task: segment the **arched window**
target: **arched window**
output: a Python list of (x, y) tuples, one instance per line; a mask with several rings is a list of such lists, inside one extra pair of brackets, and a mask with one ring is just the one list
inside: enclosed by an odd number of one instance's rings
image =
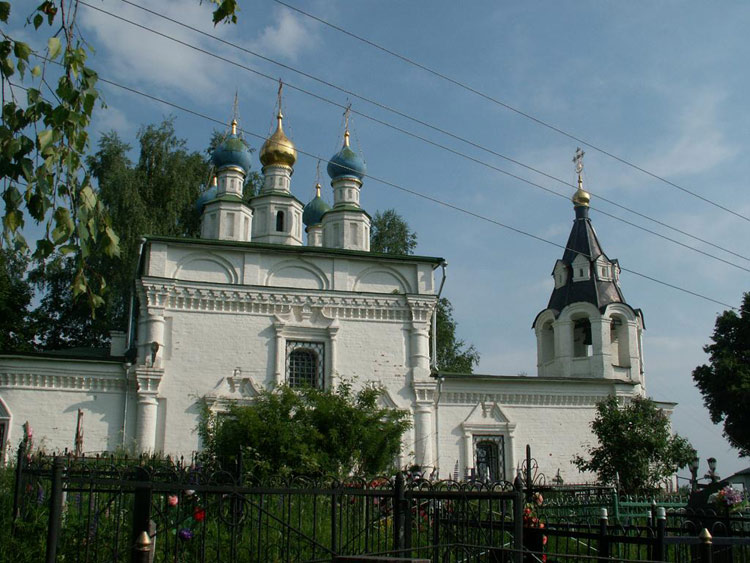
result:
[(282, 211), (278, 211), (276, 215), (276, 231), (279, 232), (283, 232), (284, 230), (284, 212)]
[(543, 325), (540, 336), (541, 342), (541, 362), (546, 363), (554, 359), (554, 330), (551, 320)]
[(287, 384), (291, 387), (302, 387), (307, 386), (312, 387), (323, 388), (324, 384), (323, 371), (324, 347), (323, 343), (317, 342), (309, 342), (287, 341), (287, 348), (286, 369), (287, 379)]
[(618, 315), (612, 317), (610, 324), (610, 346), (611, 362), (613, 366), (626, 368), (630, 367), (629, 346), (629, 337), (627, 320)]
[(478, 479), (485, 482), (495, 482), (505, 479), (504, 464), (504, 444), (502, 436), (482, 436), (480, 437), (475, 437), (475, 466)]
[(8, 442), (8, 436), (10, 428), (10, 414), (6, 408), (1, 397), (0, 400), (0, 464), (5, 464), (5, 454), (7, 450)]
[(587, 357), (592, 355), (592, 335), (591, 324), (588, 318), (581, 318), (574, 321), (573, 346), (573, 357)]

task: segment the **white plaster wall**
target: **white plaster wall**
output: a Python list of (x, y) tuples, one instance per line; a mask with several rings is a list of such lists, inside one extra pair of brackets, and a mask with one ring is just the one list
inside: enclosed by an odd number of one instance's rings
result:
[[(259, 249), (212, 245), (190, 245), (151, 243), (148, 254), (149, 258), (144, 275), (157, 277), (209, 282), (224, 281), (241, 285), (314, 288), (320, 279), (324, 280), (323, 288), (341, 291), (361, 291), (391, 293), (395, 290), (401, 293), (434, 293), (434, 278), (431, 264), (374, 259), (312, 253), (273, 252)], [(309, 281), (301, 271), (294, 272), (289, 281), (282, 276), (282, 283), (274, 283), (274, 275), (278, 275), (285, 266), (293, 266), (308, 271)], [(213, 264), (214, 271), (209, 271), (208, 264)]]
[[(525, 458), (526, 445), (531, 444), (533, 458), (537, 460), (540, 470), (548, 481), (555, 477), (558, 470), (566, 483), (582, 483), (595, 481), (595, 475), (580, 473), (570, 462), (576, 454), (586, 455), (586, 447), (596, 442), (589, 426), (595, 415), (595, 404), (610, 393), (629, 394), (640, 392), (640, 386), (611, 385), (604, 381), (585, 382), (568, 380), (537, 380), (533, 377), (516, 378), (502, 377), (493, 381), (491, 377), (467, 378), (444, 380), (438, 401), (435, 427), (437, 460), (441, 478), (452, 477), (457, 460), (460, 479), (464, 476), (465, 468), (475, 465), (472, 458), (467, 463), (462, 424), (475, 412), (472, 422), (482, 423), (482, 432), (505, 436), (506, 458), (506, 479), (513, 480), (516, 471)], [(496, 420), (489, 411), (486, 418), (476, 416), (483, 404), (492, 407), (496, 405), (506, 420)]]
[(33, 430), (34, 445), (50, 451), (59, 451), (65, 448), (73, 450), (78, 408), (83, 409), (84, 447), (85, 452), (111, 451), (123, 445), (128, 446), (132, 443), (135, 421), (135, 408), (132, 392), (129, 398), (128, 422), (123, 440), (123, 421), (125, 402), (125, 372), (122, 365), (100, 362), (80, 362), (68, 360), (45, 360), (19, 357), (4, 357), (0, 362), (0, 396), (11, 416), (11, 423), (7, 446), (14, 450), (23, 436), (23, 424), (28, 420)]

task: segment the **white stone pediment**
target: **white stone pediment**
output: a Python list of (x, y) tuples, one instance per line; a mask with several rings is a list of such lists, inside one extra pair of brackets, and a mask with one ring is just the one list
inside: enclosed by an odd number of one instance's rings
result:
[(465, 425), (475, 425), (494, 424), (492, 423), (507, 425), (510, 421), (498, 404), (497, 402), (487, 401), (482, 401), (475, 406), (463, 423)]
[(335, 318), (326, 315), (323, 306), (315, 306), (305, 302), (304, 304), (291, 306), (289, 314), (279, 314), (273, 315), (277, 325), (292, 325), (317, 329), (325, 329), (331, 327), (335, 320)]

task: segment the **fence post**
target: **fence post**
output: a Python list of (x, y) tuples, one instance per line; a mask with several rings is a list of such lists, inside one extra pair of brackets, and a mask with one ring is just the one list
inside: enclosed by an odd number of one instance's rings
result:
[(63, 472), (63, 460), (56, 456), (53, 461), (52, 478), (50, 500), (50, 509), (48, 523), (48, 527), (45, 563), (55, 563), (60, 532), (62, 514), (63, 496), (62, 474)]
[[(337, 555), (338, 546), (337, 539), (338, 530), (337, 527), (337, 515), (338, 495), (335, 489), (331, 496), (331, 550), (334, 555)], [(338, 483), (334, 483), (334, 487), (338, 487)]]
[(712, 537), (708, 529), (704, 528), (699, 534), (699, 538), (701, 542), (699, 548), (699, 559), (700, 563), (712, 563)]
[(533, 496), (532, 472), (531, 463), (531, 448), (528, 443), (526, 446), (526, 477), (525, 475), (526, 483), (526, 502), (528, 503), (532, 502)]
[(606, 508), (600, 508), (599, 531), (599, 558), (608, 558), (610, 550), (609, 548), (608, 523), (608, 512)]
[(19, 445), (17, 456), (17, 461), (15, 479), (14, 497), (13, 506), (13, 532), (15, 532), (15, 527), (16, 521), (20, 516), (20, 511), (21, 497), (23, 485), (23, 471), (25, 460), (25, 449)]
[(393, 525), (393, 547), (395, 551), (404, 549), (404, 504), (405, 498), (404, 489), (405, 488), (403, 472), (398, 472), (396, 476), (393, 497), (393, 508), (394, 512)]
[(513, 561), (516, 563), (522, 563), (523, 559), (523, 521), (524, 499), (524, 495), (518, 483), (517, 484), (514, 491), (513, 508), (514, 535), (513, 548), (514, 552)]
[(142, 483), (150, 481), (150, 476), (147, 470), (143, 467), (138, 467), (136, 471), (136, 479), (140, 483), (135, 487), (133, 510), (131, 542), (132, 547), (131, 552), (131, 559), (132, 563), (140, 563), (143, 552), (137, 548), (140, 540), (144, 532), (148, 535), (150, 528), (150, 516), (152, 500), (152, 489), (150, 483)]
[(148, 531), (142, 531), (135, 544), (133, 559), (133, 563), (150, 563), (151, 557), (152, 544)]
[(665, 507), (658, 507), (656, 510), (656, 537), (655, 550), (652, 558), (657, 561), (666, 561), (665, 539), (666, 525), (666, 511)]

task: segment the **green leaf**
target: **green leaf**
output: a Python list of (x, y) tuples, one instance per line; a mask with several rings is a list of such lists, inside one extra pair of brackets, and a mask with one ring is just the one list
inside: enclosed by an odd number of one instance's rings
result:
[(67, 240), (74, 231), (74, 225), (69, 210), (63, 207), (58, 207), (55, 211), (54, 217), (56, 222), (56, 226), (52, 233), (53, 242), (57, 245), (59, 245)]
[(1, 1), (0, 4), (0, 21), (7, 22), (9, 17), (11, 6), (10, 2)]
[(50, 37), (47, 44), (49, 53), (49, 58), (53, 60), (57, 58), (62, 50), (62, 46), (59, 38), (55, 37)]
[(32, 67), (31, 72), (32, 76), (37, 77), (39, 77), (41, 74), (41, 68), (39, 65), (35, 65), (37, 66)]
[(32, 51), (28, 44), (24, 43), (25, 42), (16, 41), (14, 45), (14, 54), (18, 59), (27, 60), (30, 55)]
[(54, 138), (54, 130), (49, 129), (41, 131), (37, 134), (37, 138), (39, 149), (39, 151), (43, 153), (49, 145), (53, 142)]
[(34, 16), (33, 21), (34, 28), (37, 29), (42, 25), (43, 21), (43, 16), (40, 14), (38, 14)]

